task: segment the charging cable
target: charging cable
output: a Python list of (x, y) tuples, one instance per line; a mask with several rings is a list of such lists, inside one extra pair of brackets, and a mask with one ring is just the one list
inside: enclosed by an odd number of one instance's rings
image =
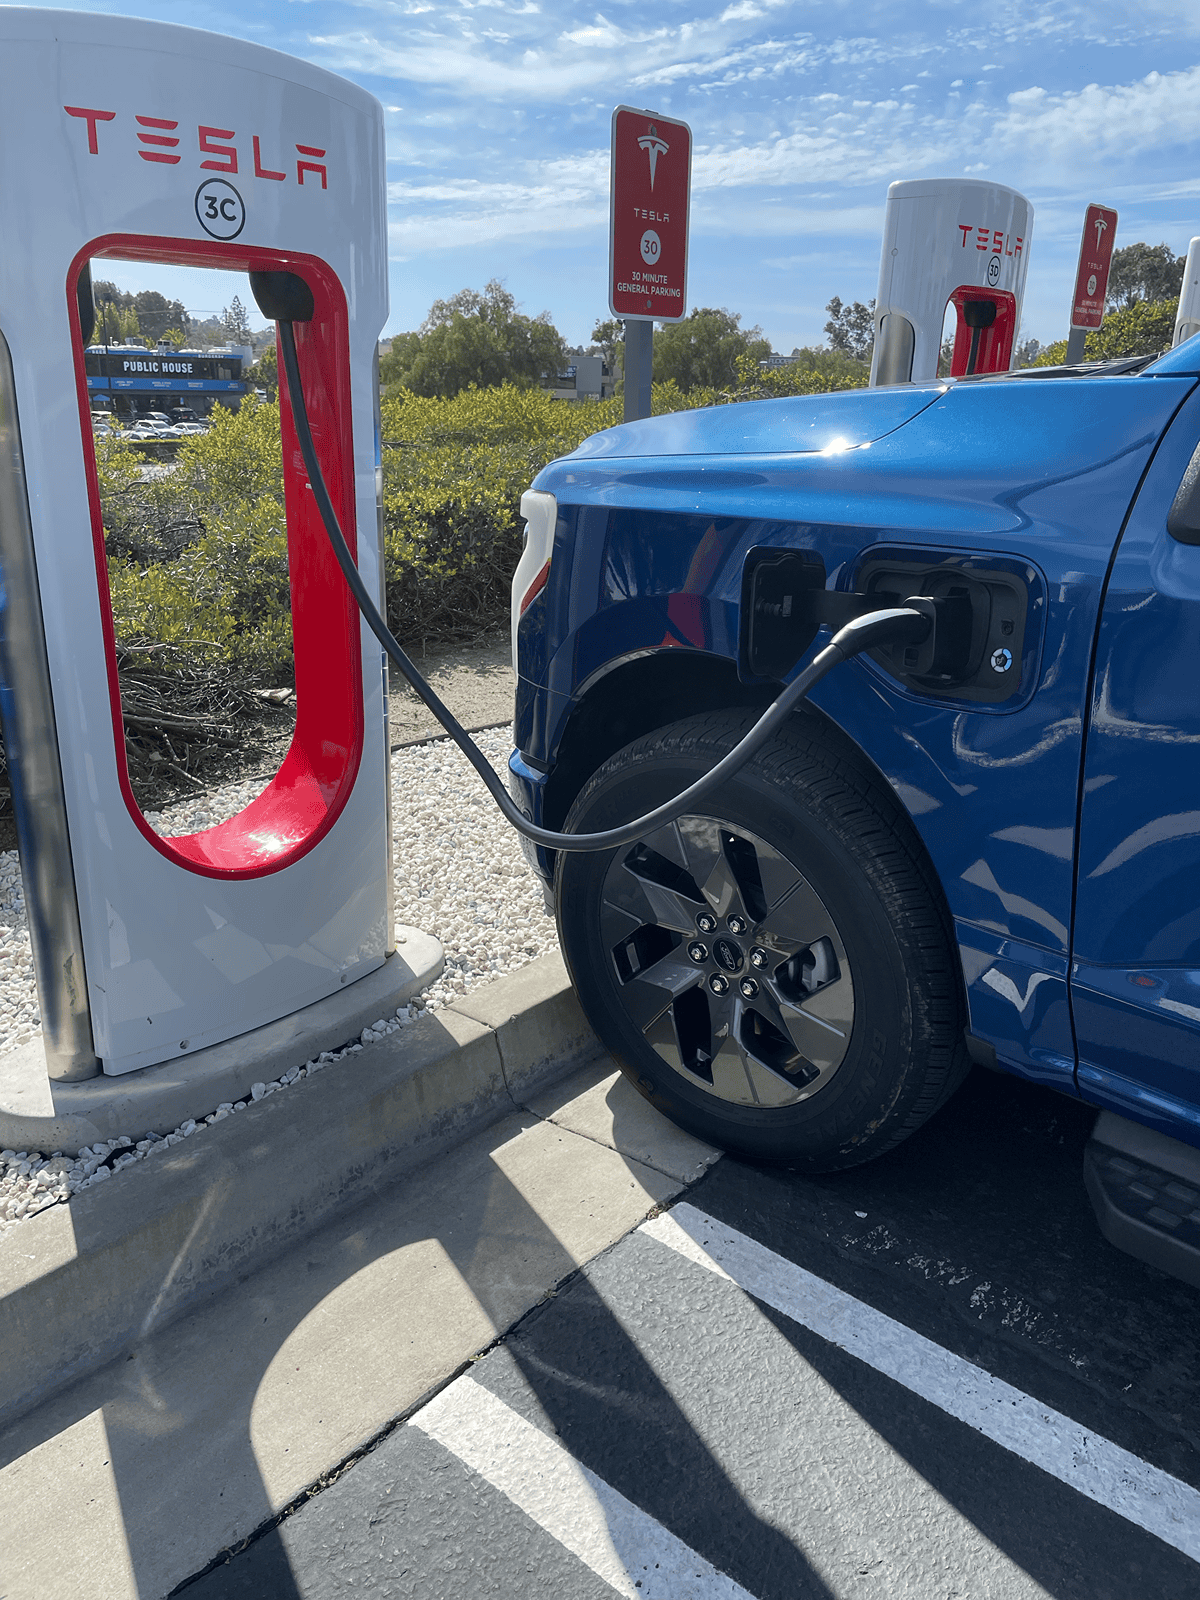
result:
[(279, 318), (277, 324), (293, 421), (310, 485), (333, 552), (364, 618), (390, 659), (475, 768), (507, 821), (523, 836), (546, 849), (594, 853), (628, 844), (696, 809), (741, 768), (776, 734), (801, 699), (837, 665), (861, 652), (886, 644), (924, 642), (934, 624), (932, 602), (921, 600), (856, 617), (838, 630), (831, 641), (779, 696), (738, 743), (708, 773), (666, 803), (620, 827), (596, 833), (570, 834), (537, 827), (519, 810), (486, 757), (432, 689), (389, 630), (360, 575), (338, 521), (316, 454), (303, 395), (292, 320)]

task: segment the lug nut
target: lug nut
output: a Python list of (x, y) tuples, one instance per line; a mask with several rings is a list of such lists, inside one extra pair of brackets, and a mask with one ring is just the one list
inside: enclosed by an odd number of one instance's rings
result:
[(737, 914), (732, 914), (727, 919), (727, 925), (730, 931), (736, 935), (742, 935), (747, 931), (748, 925), (745, 919)]
[(741, 980), (739, 985), (741, 994), (747, 999), (752, 999), (757, 996), (759, 989), (757, 981), (750, 977), (746, 977)]
[(714, 995), (721, 996), (725, 995), (728, 991), (729, 985), (728, 979), (719, 973), (711, 976), (709, 980), (709, 986), (711, 991)]
[(755, 947), (750, 952), (749, 958), (752, 965), (759, 969), (765, 968), (768, 964), (769, 959), (767, 951), (759, 947)]
[(702, 913), (696, 917), (697, 926), (702, 932), (710, 934), (716, 930), (717, 925), (716, 918), (708, 913)]
[(706, 946), (699, 941), (695, 941), (688, 946), (688, 954), (689, 958), (698, 963), (702, 963), (708, 959), (708, 951)]

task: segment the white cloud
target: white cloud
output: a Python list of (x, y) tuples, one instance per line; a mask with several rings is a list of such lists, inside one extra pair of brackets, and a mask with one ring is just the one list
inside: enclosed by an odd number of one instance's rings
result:
[(1079, 91), (1053, 95), (1038, 86), (1008, 96), (1011, 110), (997, 121), (993, 138), (998, 146), (1021, 147), (1052, 157), (1070, 157), (1083, 165), (1094, 163), (1101, 152), (1127, 156), (1166, 145), (1196, 145), (1200, 138), (1196, 109), (1200, 85), (1200, 66), (1164, 75), (1154, 71), (1136, 83), (1103, 87), (1093, 83)]

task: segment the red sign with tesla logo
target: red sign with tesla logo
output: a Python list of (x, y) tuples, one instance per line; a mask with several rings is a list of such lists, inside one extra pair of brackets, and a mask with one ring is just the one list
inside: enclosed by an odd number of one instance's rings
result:
[(1116, 211), (1094, 204), (1087, 208), (1081, 246), (1070, 321), (1072, 328), (1099, 329), (1103, 321), (1118, 215)]
[(621, 319), (678, 321), (685, 317), (691, 150), (691, 131), (686, 123), (620, 105), (612, 114), (609, 307)]

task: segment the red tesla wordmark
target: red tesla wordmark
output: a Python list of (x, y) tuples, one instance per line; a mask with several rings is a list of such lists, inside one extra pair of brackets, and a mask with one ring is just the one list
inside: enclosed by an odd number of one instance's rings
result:
[(283, 171), (277, 171), (269, 169), (263, 166), (261, 160), (260, 137), (256, 135), (252, 138), (254, 162), (254, 175), (258, 177), (281, 181), (285, 181), (287, 174)]
[(234, 130), (227, 130), (201, 125), (198, 130), (200, 150), (210, 155), (223, 156), (224, 160), (207, 160), (200, 163), (202, 169), (235, 174), (239, 171), (236, 148), (226, 145), (215, 145), (209, 141), (213, 139), (231, 140), (235, 137)]
[[(297, 161), (297, 182), (303, 186), (305, 171), (320, 175), (322, 189), (327, 188), (326, 167), (321, 164), (315, 164), (311, 161)], [(297, 144), (295, 148), (300, 155), (310, 157), (323, 157), (326, 153), (324, 149), (320, 149)]]
[[(155, 146), (177, 147), (180, 141), (178, 137), (171, 137), (161, 134), (138, 132), (137, 137), (143, 144)], [(166, 154), (159, 151), (140, 150), (139, 154), (143, 160), (168, 164), (178, 164), (181, 159), (179, 155)], [(141, 116), (136, 116), (138, 125), (166, 130), (173, 130), (179, 126), (177, 121)]]
[(975, 236), (975, 248), (982, 252), (987, 251), (1012, 257), (1021, 255), (1023, 248), (1023, 236), (1015, 236), (1015, 248), (1008, 248), (1012, 237), (1001, 230), (993, 230), (985, 226), (977, 227), (972, 224), (960, 224), (955, 225), (962, 235), (962, 247), (966, 249), (968, 237), (974, 232)]
[[(182, 156), (174, 152), (182, 143), (175, 131), (179, 121), (136, 114), (139, 130), (136, 137), (142, 147), (138, 152), (143, 160), (164, 164), (179, 164)], [(239, 172), (238, 152), (235, 144), (215, 141), (233, 141), (236, 131), (200, 124), (197, 129), (199, 153), (210, 158), (198, 162), (201, 169), (232, 174)], [(323, 190), (328, 188), (327, 166), (323, 161), (326, 149), (297, 143), (296, 182), (303, 187), (306, 173), (319, 178)], [(76, 106), (63, 106), (67, 115), (86, 122), (89, 154), (100, 155), (98, 124), (115, 120), (117, 112)], [(275, 181), (286, 181), (287, 171), (270, 168), (263, 162), (260, 135), (252, 137), (254, 176)]]
[(88, 127), (88, 145), (90, 154), (98, 155), (97, 124), (101, 121), (111, 121), (116, 117), (116, 112), (88, 109), (79, 107), (65, 106), (64, 109), (69, 116), (86, 120)]

